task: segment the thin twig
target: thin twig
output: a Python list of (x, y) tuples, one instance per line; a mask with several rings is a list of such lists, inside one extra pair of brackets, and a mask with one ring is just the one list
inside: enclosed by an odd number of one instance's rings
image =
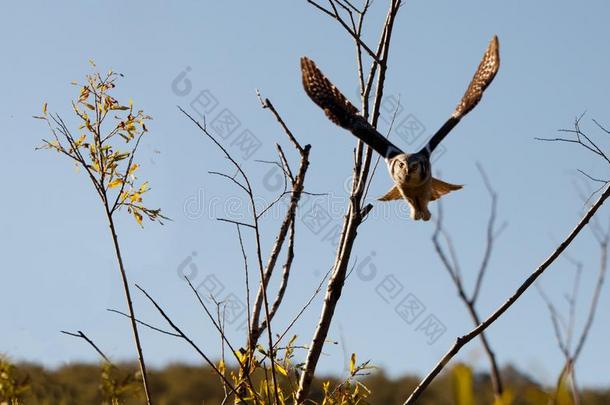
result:
[(250, 228), (255, 230), (258, 228), (254, 225), (250, 224), (239, 221), (234, 220), (225, 218), (216, 218), (216, 220), (223, 222), (231, 223), (236, 225), (238, 226), (242, 226)]
[(143, 288), (136, 284), (136, 288), (142, 292), (154, 306), (161, 315), (166, 321), (172, 329), (174, 329), (179, 336), (187, 342), (190, 346), (194, 348), (205, 361), (224, 382), (238, 398), (245, 402), (244, 398), (241, 395), (224, 375), (204, 352), (182, 331), (151, 296)]
[(372, 51), (355, 31), (351, 28), (345, 22), (338, 13), (335, 13), (321, 6), (313, 0), (305, 0), (310, 4), (325, 14), (339, 22), (339, 23), (352, 38), (365, 50), (374, 61), (378, 63), (382, 63), (382, 61), (379, 56), (379, 55)]
[[(256, 255), (260, 278), (262, 300), (265, 313), (265, 319), (269, 321), (269, 304), (267, 294), (267, 287), (265, 271), (263, 265), (261, 239), (257, 210), (254, 198), (254, 193), (249, 178), (240, 165), (220, 142), (208, 131), (204, 121), (203, 125), (201, 124), (182, 108), (178, 107), (180, 111), (192, 121), (224, 154), (226, 158), (230, 161), (241, 176), (245, 183), (246, 193), (249, 199), (253, 222), (250, 226), (254, 229), (254, 233), (256, 248)], [(276, 405), (279, 405), (279, 392), (276, 373), (274, 367), (271, 368), (276, 401)], [(273, 339), (271, 327), (267, 327), (267, 334), (269, 349), (273, 344)], [(252, 321), (257, 320), (258, 313), (253, 310)], [(225, 221), (248, 226), (248, 224), (240, 223), (225, 219)], [(271, 362), (273, 365), (273, 354), (271, 351)], [(256, 330), (253, 326), (252, 333)], [(250, 354), (254, 351), (250, 349)]]
[(63, 331), (62, 329), (61, 333), (71, 336), (84, 339), (103, 359), (106, 363), (111, 364), (113, 363), (109, 360), (109, 359), (93, 341), (81, 331), (80, 330), (75, 333), (73, 332)]
[[(491, 199), (491, 208), (487, 224), (486, 241), (483, 257), (477, 276), (474, 291), (470, 297), (466, 293), (456, 252), (454, 248), (452, 238), (442, 226), (443, 222), (443, 214), (442, 203), (439, 201), (435, 232), (433, 234), (432, 239), (436, 252), (452, 280), (458, 292), (458, 296), (465, 306), (475, 326), (480, 323), (480, 317), (475, 305), (481, 289), (483, 276), (487, 270), (494, 245), (495, 237), (498, 233), (495, 226), (497, 212), (497, 194), (493, 189), (481, 165), (476, 164)], [(485, 333), (480, 333), (480, 339), (490, 363), (490, 373), (494, 396), (498, 400), (502, 397), (503, 385), (496, 357), (493, 351)], [(448, 255), (439, 240), (439, 235), (443, 236), (449, 253)]]
[[(161, 333), (164, 334), (175, 337), (180, 337), (180, 335), (172, 332), (167, 331), (149, 324), (140, 320), (136, 318), (137, 323), (149, 328), (150, 329)], [(106, 310), (123, 316), (129, 319), (130, 318), (129, 314), (124, 313), (118, 310), (107, 308)]]
[[(276, 297), (271, 308), (270, 319), (272, 320), (275, 314), (280, 306), (284, 296), (287, 287), (293, 260), (294, 258), (294, 249), (295, 227), (295, 222), (293, 217), (290, 226), (290, 230), (287, 254), (285, 263), (283, 267), (283, 271), (280, 286)], [(260, 328), (264, 328), (267, 325), (263, 324)]]

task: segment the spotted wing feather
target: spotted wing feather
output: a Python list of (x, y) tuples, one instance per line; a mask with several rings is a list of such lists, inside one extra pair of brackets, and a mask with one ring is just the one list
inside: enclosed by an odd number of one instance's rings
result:
[(346, 129), (350, 129), (355, 115), (358, 115), (358, 110), (324, 75), (317, 67), (313, 61), (303, 56), (301, 63), (302, 78), (305, 91), (315, 104), (322, 108), (329, 119), (336, 124)]
[(428, 143), (420, 152), (430, 155), (432, 152), (451, 131), (467, 113), (471, 111), (480, 101), (486, 88), (490, 85), (497, 73), (500, 67), (499, 44), (497, 36), (494, 36), (490, 42), (482, 59), (466, 91), (458, 105), (451, 116), (445, 123), (433, 136)]
[(301, 62), (302, 80), (305, 91), (315, 104), (322, 108), (329, 119), (336, 124), (350, 131), (357, 137), (387, 159), (403, 152), (390, 142), (383, 136), (360, 115), (357, 108), (335, 87), (318, 68), (314, 62), (306, 57), (302, 57)]
[(494, 36), (490, 42), (486, 51), (463, 97), (453, 113), (453, 117), (461, 118), (474, 108), (481, 99), (486, 88), (490, 85), (497, 73), (500, 67), (499, 44), (497, 36)]

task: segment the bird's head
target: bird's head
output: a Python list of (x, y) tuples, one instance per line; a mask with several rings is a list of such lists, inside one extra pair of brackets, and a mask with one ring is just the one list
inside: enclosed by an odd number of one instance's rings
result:
[(404, 185), (414, 187), (418, 186), (426, 182), (430, 177), (430, 163), (426, 156), (419, 154), (400, 154), (391, 159), (389, 166), (391, 176), (395, 182)]

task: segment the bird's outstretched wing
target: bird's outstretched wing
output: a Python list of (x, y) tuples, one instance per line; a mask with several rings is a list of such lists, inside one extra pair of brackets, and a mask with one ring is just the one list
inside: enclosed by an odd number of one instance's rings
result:
[(329, 119), (336, 124), (350, 131), (357, 137), (385, 158), (390, 158), (402, 152), (399, 148), (392, 144), (362, 117), (355, 106), (331, 83), (317, 67), (313, 61), (306, 57), (302, 57), (301, 62), (302, 80), (305, 91), (315, 104), (322, 108)]
[(500, 66), (499, 43), (497, 36), (494, 36), (490, 42), (474, 76), (460, 102), (451, 116), (445, 123), (433, 136), (427, 145), (422, 151), (430, 154), (451, 130), (456, 126), (459, 121), (479, 103), (485, 90), (493, 80), (497, 73)]

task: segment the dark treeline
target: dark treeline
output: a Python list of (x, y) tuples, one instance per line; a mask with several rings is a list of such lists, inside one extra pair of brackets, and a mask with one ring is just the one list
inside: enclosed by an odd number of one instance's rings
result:
[[(109, 404), (108, 395), (109, 391), (115, 390), (114, 394), (121, 399), (122, 404), (141, 404), (143, 400), (141, 387), (136, 378), (137, 365), (122, 364), (116, 369), (93, 364), (70, 364), (51, 370), (35, 364), (19, 363), (12, 371), (13, 380), (27, 387), (21, 396), (23, 404), (62, 405)], [(220, 379), (208, 368), (174, 363), (162, 369), (150, 370), (151, 389), (158, 405), (187, 405), (220, 404), (225, 395)], [(414, 374), (390, 379), (381, 369), (359, 379), (371, 392), (368, 402), (375, 405), (401, 404), (419, 381)], [(542, 386), (525, 374), (512, 367), (506, 367), (501, 371), (506, 387), (513, 395), (512, 405), (546, 403), (553, 392), (552, 388)], [(419, 404), (426, 405), (456, 404), (456, 392), (462, 382), (454, 371), (449, 371), (436, 380), (424, 394)], [(491, 404), (493, 400), (488, 374), (476, 373), (470, 379), (476, 405)], [(610, 389), (597, 390), (584, 389), (581, 393), (583, 405), (610, 405)], [(319, 400), (323, 398), (322, 381), (330, 381), (332, 387), (341, 383), (340, 379), (331, 377), (317, 380), (312, 392), (312, 399)], [(263, 383), (260, 378), (256, 383)]]

